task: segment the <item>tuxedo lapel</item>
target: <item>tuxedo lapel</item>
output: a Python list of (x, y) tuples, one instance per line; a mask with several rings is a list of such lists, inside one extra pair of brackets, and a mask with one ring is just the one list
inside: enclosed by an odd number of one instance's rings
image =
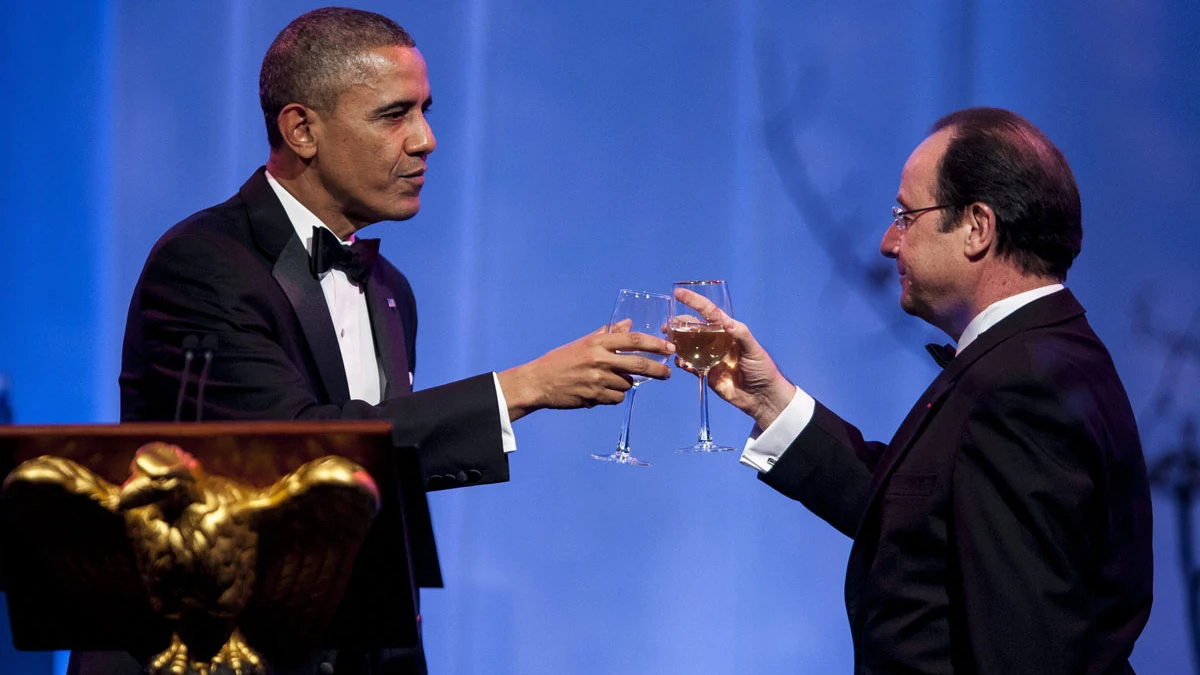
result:
[(373, 271), (366, 288), (366, 298), (375, 344), (381, 367), (386, 377), (386, 385), (383, 395), (384, 399), (411, 392), (410, 367), (408, 360), (404, 323), (396, 304), (395, 294), (381, 281), (381, 273), (378, 264)]
[(349, 390), (335, 329), (319, 282), (310, 271), (308, 251), (296, 235), (295, 230), (265, 176), (265, 169), (260, 168), (243, 186), (239, 193), (246, 205), (256, 243), (269, 257), (276, 259), (271, 273), (289, 300), (301, 326), (326, 392), (331, 403), (342, 405), (350, 399)]
[(877, 498), (881, 485), (891, 473), (897, 463), (922, 431), (929, 420), (936, 412), (951, 389), (955, 378), (948, 371), (943, 371), (928, 387), (908, 414), (889, 443), (887, 449), (875, 471), (868, 503), (868, 510)]
[(944, 369), (928, 387), (908, 414), (891, 441), (874, 472), (869, 497), (853, 541), (847, 569), (845, 592), (847, 611), (853, 627), (856, 620), (858, 581), (865, 577), (867, 567), (874, 556), (877, 537), (867, 534), (879, 523), (872, 515), (884, 485), (900, 460), (923, 430), (928, 422), (938, 410), (953, 386), (953, 374)]
[(276, 262), (272, 274), (289, 299), (300, 323), (331, 402), (340, 405), (348, 401), (350, 397), (348, 385), (335, 330), (329, 313), (329, 309), (319, 284), (309, 269), (309, 255), (293, 232), (293, 245), (286, 246)]

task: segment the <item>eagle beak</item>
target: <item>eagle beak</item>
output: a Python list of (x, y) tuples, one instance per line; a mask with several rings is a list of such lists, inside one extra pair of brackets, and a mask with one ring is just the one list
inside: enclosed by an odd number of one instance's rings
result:
[(123, 512), (148, 504), (154, 501), (156, 497), (156, 492), (152, 478), (143, 474), (135, 474), (129, 478), (121, 488), (118, 509)]

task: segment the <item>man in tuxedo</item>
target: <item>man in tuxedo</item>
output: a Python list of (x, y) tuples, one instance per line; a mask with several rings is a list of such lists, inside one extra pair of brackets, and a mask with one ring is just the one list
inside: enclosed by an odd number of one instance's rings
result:
[(804, 505), (853, 540), (844, 593), (859, 674), (999, 674), (1131, 673), (1128, 658), (1151, 610), (1151, 504), (1144, 461), (1131, 408), (1109, 354), (1084, 317), (1084, 309), (1062, 284), (1082, 242), (1080, 199), (1072, 173), (1061, 152), (1027, 120), (1007, 110), (976, 108), (952, 113), (939, 121), (904, 166), (893, 219), (882, 240), (881, 253), (898, 264), (901, 307), (957, 340), (957, 351), (934, 349), (944, 368), (915, 405), (889, 443), (865, 442), (860, 432), (785, 378), (745, 325), (731, 319), (698, 295), (677, 291), (677, 297), (734, 337), (734, 357), (709, 373), (711, 387), (757, 423), (740, 461), (759, 472), (759, 479)]
[[(201, 413), (206, 420), (381, 419), (391, 421), (396, 446), (415, 446), (427, 490), (508, 480), (508, 453), (516, 448), (510, 422), (539, 409), (588, 407), (620, 402), (631, 386), (631, 373), (666, 379), (668, 366), (621, 350), (670, 354), (671, 344), (646, 334), (595, 332), (522, 365), (413, 393), (417, 317), (413, 295), (405, 276), (378, 253), (378, 241), (357, 238), (359, 230), (381, 220), (405, 220), (417, 214), (428, 158), (437, 145), (425, 115), (432, 101), (425, 63), (409, 34), (388, 18), (360, 10), (325, 8), (298, 17), (279, 34), (266, 53), (260, 75), (260, 96), (270, 144), (269, 160), (228, 201), (195, 214), (170, 229), (153, 247), (132, 297), (127, 321), (120, 381), (122, 420), (164, 420)], [(424, 671), (421, 654), (343, 655), (314, 660), (312, 672), (368, 673)], [(132, 667), (131, 659), (99, 654), (91, 665), (76, 663), (77, 672), (115, 672)], [(194, 385), (175, 395), (190, 369), (208, 382), (201, 397)]]

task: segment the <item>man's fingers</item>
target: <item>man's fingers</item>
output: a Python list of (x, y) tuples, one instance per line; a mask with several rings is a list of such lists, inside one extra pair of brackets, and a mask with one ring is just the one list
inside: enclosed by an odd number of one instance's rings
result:
[(619, 373), (610, 371), (603, 371), (595, 377), (589, 386), (593, 391), (592, 398), (597, 399), (610, 400), (615, 395), (618, 401), (623, 399), (623, 394), (634, 386), (629, 378)]
[(596, 332), (600, 334), (607, 333), (621, 334), (629, 332), (632, 325), (632, 319), (627, 318), (621, 320), (615, 324), (612, 324), (601, 329)]
[(669, 355), (674, 354), (675, 350), (674, 345), (667, 341), (644, 333), (632, 332), (611, 334), (605, 337), (602, 346), (611, 351), (638, 351)]
[(671, 370), (668, 366), (646, 357), (630, 354), (619, 354), (614, 357), (612, 364), (614, 370), (625, 373), (640, 375), (657, 379), (666, 379), (670, 377)]
[(694, 292), (681, 288), (674, 291), (674, 295), (676, 299), (697, 312), (705, 321), (724, 325), (730, 318), (710, 300)]
[(729, 319), (724, 326), (725, 331), (735, 340), (735, 346), (740, 345), (748, 350), (752, 350), (758, 347), (758, 343), (750, 331), (746, 324), (735, 320)]

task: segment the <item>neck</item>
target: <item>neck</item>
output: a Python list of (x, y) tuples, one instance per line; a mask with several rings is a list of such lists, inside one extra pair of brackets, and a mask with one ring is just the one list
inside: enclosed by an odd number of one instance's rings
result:
[(1025, 292), (1060, 282), (1060, 280), (1049, 276), (1028, 274), (1012, 267), (1006, 266), (981, 279), (974, 291), (958, 312), (952, 312), (946, 324), (938, 326), (957, 342), (968, 324), (977, 316), (994, 303)]
[(317, 172), (309, 162), (290, 152), (277, 150), (272, 150), (267, 162), (267, 169), (280, 185), (341, 239), (345, 241), (358, 230), (369, 224), (357, 222), (346, 216), (341, 206), (325, 188)]

